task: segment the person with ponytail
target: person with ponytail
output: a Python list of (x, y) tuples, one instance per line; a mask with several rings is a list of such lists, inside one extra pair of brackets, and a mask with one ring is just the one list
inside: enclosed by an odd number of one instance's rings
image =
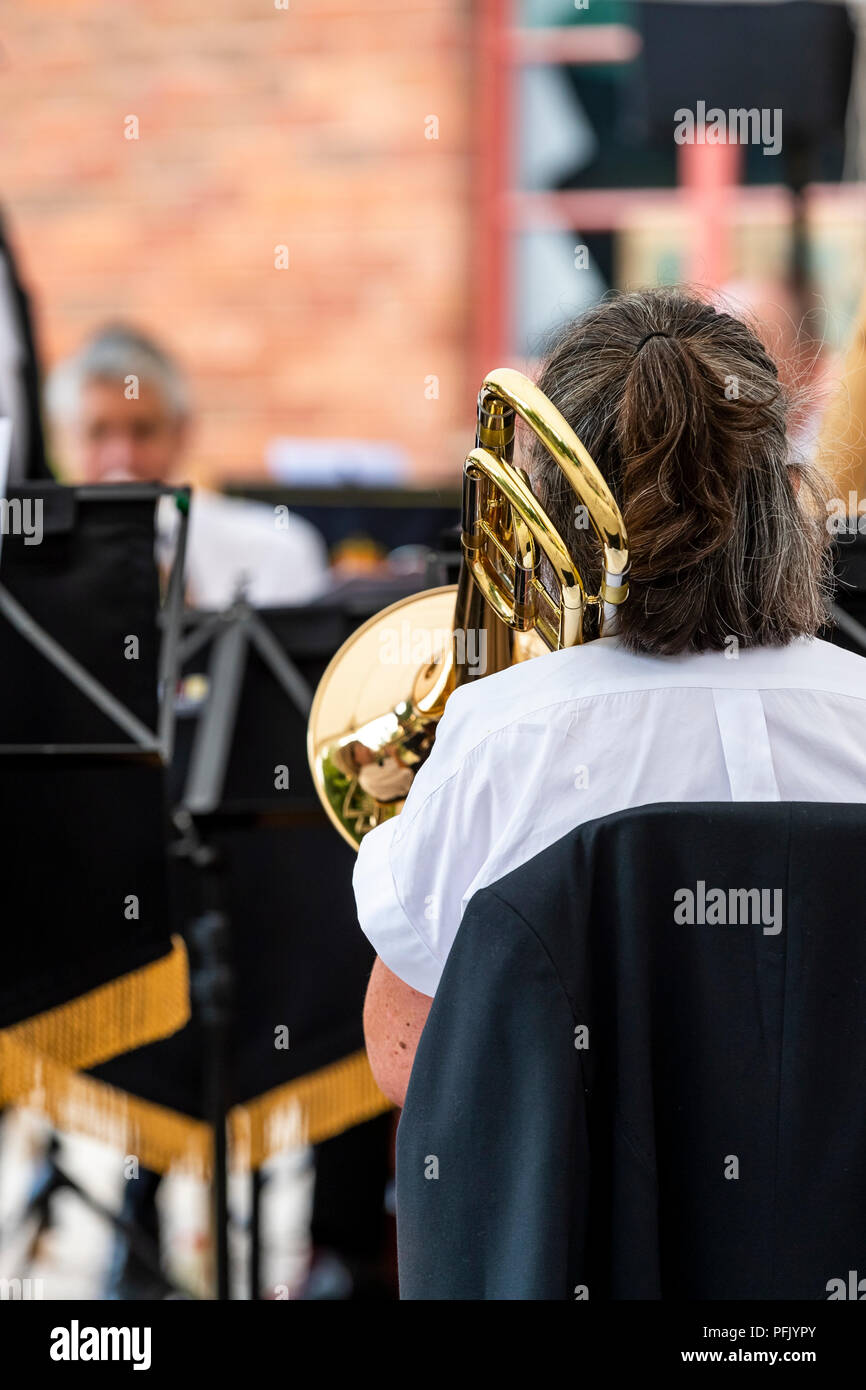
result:
[[(416, 778), (402, 813), (363, 838), (354, 877), (360, 923), (378, 953), (364, 1009), (367, 1046), (376, 1079), (395, 1103), (402, 1104), (418, 1039), (466, 904), (473, 894), (529, 860), (580, 824), (620, 810), (653, 803), (772, 800), (866, 802), (866, 659), (817, 638), (828, 614), (829, 578), (826, 484), (814, 467), (793, 457), (788, 437), (789, 400), (771, 356), (747, 323), (680, 289), (624, 293), (606, 300), (560, 330), (542, 365), (537, 383), (578, 434), (610, 486), (625, 519), (631, 559), (630, 594), (601, 638), (534, 659), (460, 688), (448, 701), (432, 754)], [(600, 580), (598, 547), (563, 477), (533, 435), (521, 457), (539, 497), (570, 547), (590, 593)]]

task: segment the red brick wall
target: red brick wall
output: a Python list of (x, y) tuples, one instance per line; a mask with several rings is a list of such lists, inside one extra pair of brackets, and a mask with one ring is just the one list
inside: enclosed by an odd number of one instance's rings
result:
[[(52, 362), (108, 317), (128, 319), (162, 336), (190, 371), (200, 416), (194, 460), (199, 474), (213, 478), (261, 471), (265, 442), (277, 434), (383, 438), (409, 448), (417, 472), (458, 472), (472, 426), (469, 351), (471, 128), (469, 120), (472, 25), (472, 0), (290, 0), (286, 11), (270, 0), (0, 0), (0, 194), (36, 305), (44, 359)], [(274, 268), (274, 247), (289, 247), (289, 269)], [(439, 140), (425, 139), (425, 119), (438, 116)], [(424, 397), (427, 377), (439, 377), (439, 400)], [(124, 138), (124, 122), (138, 117), (139, 139)]]

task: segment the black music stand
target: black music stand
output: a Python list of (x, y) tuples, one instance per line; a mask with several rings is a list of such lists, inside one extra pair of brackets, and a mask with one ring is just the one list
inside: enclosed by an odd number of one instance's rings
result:
[[(346, 584), (304, 607), (254, 611), (242, 596), (223, 613), (187, 613), (179, 651), (182, 669), (172, 795), (181, 840), (175, 884), (190, 928), (190, 955), (201, 960), (191, 1024), (179, 1034), (93, 1069), (96, 1079), (167, 1109), (196, 1126), (204, 1119), (216, 1132), (217, 1276), (221, 1298), (228, 1295), (225, 1113), (254, 1102), (362, 1050), (361, 1009), (373, 951), (356, 927), (351, 884), (353, 853), (334, 832), (316, 796), (306, 758), (306, 723), (313, 690), (332, 655), (359, 623), (416, 587), (402, 579)], [(252, 1191), (249, 1271), (252, 1297), (259, 1297), (259, 1205), (261, 1160), (250, 1160)], [(269, 1019), (292, 1022), (291, 1053), (277, 1052), (265, 1036)], [(291, 789), (274, 789), (274, 764), (291, 768)]]
[[(183, 791), (173, 819), (182, 836), (178, 849), (200, 873), (204, 911), (192, 926), (193, 939), (203, 961), (195, 1000), (208, 1044), (204, 1049), (206, 1114), (214, 1135), (213, 1201), (216, 1236), (217, 1299), (229, 1300), (227, 1122), (231, 1090), (228, 1057), (234, 987), (231, 947), (231, 927), (226, 898), (223, 857), (207, 835), (225, 802), (226, 784), (249, 650), (254, 649), (290, 705), (306, 720), (313, 698), (305, 678), (242, 592), (224, 613), (193, 615), (191, 630), (180, 645), (180, 661), (183, 666), (206, 644), (211, 643), (208, 671), (209, 695), (195, 733)], [(253, 1250), (250, 1265), (253, 1298), (257, 1297), (259, 1179), (254, 1173)], [(249, 814), (254, 821), (259, 813), (251, 809)]]
[[(25, 703), (16, 692), (0, 700), (0, 764), (21, 774), (21, 814), (32, 815), (47, 771), (66, 769), (70, 786), (82, 788), (79, 774), (111, 778), (111, 770), (134, 763), (148, 764), (159, 773), (171, 759), (190, 490), (140, 484), (67, 488), (51, 482), (10, 488), (6, 498), (6, 517), (20, 517), (38, 505), (45, 532), (31, 550), (6, 538), (0, 573), (0, 615), (6, 621), (6, 660), (33, 687)], [(86, 613), (84, 624), (71, 622), (77, 600), (92, 601), (104, 588), (99, 545), (106, 545), (106, 573), (110, 582), (134, 532), (139, 555), (149, 535), (153, 584), (135, 594), (139, 615), (158, 592), (153, 514), (162, 497), (172, 497), (180, 515), (177, 542), (163, 601), (158, 657), (140, 675), (130, 667), (127, 699), (110, 689), (103, 672), (73, 653), (57, 633), (66, 626), (76, 627), (81, 649), (81, 627), (93, 626), (93, 611)], [(18, 1225), (36, 1215), (36, 1228), (28, 1247), (32, 1251), (49, 1218), (50, 1199), (57, 1190), (69, 1190), (125, 1235), (156, 1279), (169, 1290), (150, 1241), (93, 1198), (57, 1164), (55, 1136)], [(68, 973), (61, 982), (36, 982), (32, 999), (24, 989), (12, 1017), (4, 1014), (3, 1027), (62, 1002), (77, 992)], [(164, 847), (159, 786), (148, 789), (150, 829)], [(87, 511), (95, 532), (86, 548), (77, 543), (82, 508)], [(113, 621), (125, 595), (115, 587), (110, 595)], [(85, 635), (84, 646), (95, 658), (98, 646)], [(47, 736), (47, 721), (60, 720), (54, 737)], [(126, 534), (121, 519), (127, 510), (132, 514)], [(67, 582), (70, 571), (78, 577), (78, 586)], [(35, 786), (32, 802), (23, 789)], [(66, 575), (67, 586), (58, 589), (59, 578)]]
[(48, 500), (66, 524), (77, 502), (156, 502), (162, 497), (174, 497), (181, 519), (174, 559), (169, 572), (162, 615), (163, 630), (158, 669), (159, 710), (157, 728), (151, 728), (41, 624), (0, 579), (0, 614), (31, 647), (101, 715), (126, 736), (126, 742), (92, 737), (7, 743), (0, 732), (0, 755), (20, 758), (69, 756), (119, 759), (156, 757), (165, 765), (171, 760), (174, 728), (173, 689), (177, 678), (190, 493), (188, 488), (171, 488), (156, 484), (122, 484), (67, 488), (57, 484), (30, 484), (8, 490), (7, 503)]
[[(179, 850), (199, 872), (204, 912), (192, 926), (193, 944), (202, 957), (201, 990), (195, 997), (207, 1043), (204, 1049), (206, 1116), (214, 1131), (214, 1200), (217, 1237), (216, 1259), (218, 1299), (229, 1299), (227, 1118), (234, 1087), (229, 1060), (235, 978), (232, 962), (232, 934), (226, 883), (225, 851), (216, 846), (216, 831), (223, 824), (290, 828), (305, 821), (323, 819), (319, 806), (306, 797), (287, 810), (258, 788), (230, 786), (242, 695), (249, 657), (253, 652), (272, 681), (272, 688), (305, 727), (315, 689), (290, 655), (291, 639), (280, 642), (260, 613), (251, 607), (242, 592), (225, 612), (188, 615), (190, 629), (180, 645), (181, 668), (210, 643), (207, 676), (209, 694), (193, 736), (186, 773), (173, 819), (183, 838)], [(362, 617), (407, 592), (406, 583), (348, 587), (341, 603), (327, 596), (319, 607), (298, 608), (294, 620), (303, 641), (313, 622), (321, 631), (319, 644), (330, 656), (358, 621), (351, 608)], [(249, 1278), (250, 1296), (257, 1300), (260, 1288), (260, 1198), (263, 1184), (259, 1170), (252, 1167)], [(282, 614), (291, 627), (291, 611)]]

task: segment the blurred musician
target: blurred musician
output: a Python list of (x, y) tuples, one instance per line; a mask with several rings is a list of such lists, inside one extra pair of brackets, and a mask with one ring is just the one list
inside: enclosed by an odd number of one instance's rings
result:
[[(63, 478), (71, 482), (154, 481), (182, 483), (192, 425), (188, 386), (177, 364), (158, 344), (132, 329), (117, 325), (100, 330), (77, 353), (54, 368), (47, 385), (47, 407), (56, 435)], [(242, 586), (250, 603), (261, 606), (303, 603), (323, 591), (328, 557), (323, 539), (307, 521), (291, 513), (276, 525), (272, 508), (196, 488), (191, 509), (187, 556), (189, 602), (202, 609), (228, 606)], [(160, 538), (168, 549), (178, 514), (170, 502), (159, 513)]]
[[(459, 688), (448, 701), (431, 756), (416, 777), (401, 814), (371, 831), (362, 841), (354, 878), (360, 924), (378, 952), (364, 1010), (368, 1050), (379, 1085), (398, 1105), (403, 1102), (418, 1039), (467, 902), (475, 892), (537, 855), (579, 823), (642, 804), (670, 801), (791, 800), (866, 801), (866, 659), (815, 638), (826, 613), (827, 510), (822, 477), (808, 464), (793, 466), (788, 438), (789, 402), (774, 362), (747, 324), (678, 290), (623, 294), (592, 309), (560, 332), (537, 382), (589, 449), (624, 514), (632, 563), (629, 598), (616, 612), (618, 628), (599, 640), (542, 656)], [(598, 591), (601, 554), (561, 473), (536, 440), (523, 463), (593, 593)]]

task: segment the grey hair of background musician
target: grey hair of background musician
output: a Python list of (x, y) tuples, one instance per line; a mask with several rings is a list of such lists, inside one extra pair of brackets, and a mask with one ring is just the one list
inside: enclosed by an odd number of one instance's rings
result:
[[(680, 289), (623, 293), (600, 303), (558, 332), (548, 350), (537, 382), (587, 446), (620, 505), (628, 533), (632, 568), (629, 599), (618, 610), (619, 631), (628, 650), (663, 655), (740, 647), (784, 644), (799, 636), (813, 635), (826, 619), (829, 590), (828, 532), (825, 526), (827, 487), (822, 475), (805, 461), (793, 465), (787, 431), (790, 402), (771, 356), (747, 323)], [(555, 464), (536, 440), (529, 445), (528, 467), (535, 487), (568, 545), (591, 593), (600, 580), (600, 547)]]
[(156, 390), (168, 415), (179, 421), (187, 420), (191, 409), (189, 392), (185, 376), (176, 362), (158, 343), (135, 328), (119, 323), (107, 325), (88, 339), (78, 351), (58, 364), (49, 376), (46, 385), (46, 404), (49, 416), (61, 422), (75, 419), (79, 410), (83, 389), (89, 381), (102, 381), (121, 385), (132, 375)]

